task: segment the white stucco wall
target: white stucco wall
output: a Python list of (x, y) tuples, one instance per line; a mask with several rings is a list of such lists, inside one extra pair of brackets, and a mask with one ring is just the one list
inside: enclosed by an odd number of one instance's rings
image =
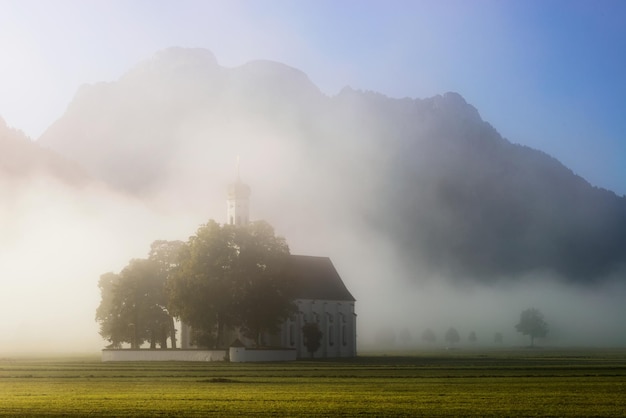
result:
[(102, 351), (102, 362), (115, 361), (181, 361), (196, 362), (225, 361), (227, 354), (226, 350), (150, 350), (146, 349), (138, 350), (125, 349), (119, 350), (112, 350), (106, 349)]
[(310, 356), (305, 346), (301, 329), (306, 322), (316, 322), (323, 334), (320, 347), (315, 353), (315, 358), (352, 357), (356, 357), (356, 315), (354, 311), (354, 302), (321, 300), (299, 299), (296, 302), (299, 312), (295, 317), (283, 323), (281, 331), (282, 341), (282, 346), (296, 349), (298, 358), (305, 358)]
[[(323, 335), (320, 348), (316, 351), (314, 357), (319, 358), (355, 357), (357, 353), (356, 334), (356, 322), (355, 303), (348, 301), (314, 300), (307, 299), (297, 299), (296, 303), (299, 313), (287, 320), (281, 325), (278, 335), (270, 337), (266, 335), (265, 345), (296, 350), (296, 358), (307, 358), (311, 357), (303, 343), (302, 327), (308, 322), (317, 322)], [(192, 348), (189, 342), (190, 336), (190, 327), (181, 323), (181, 348), (186, 349)], [(232, 341), (237, 338), (244, 342), (249, 347), (254, 346), (254, 342), (237, 333), (232, 336)], [(281, 360), (265, 360), (269, 361), (283, 361)], [(264, 361), (262, 360), (249, 360), (253, 361)]]

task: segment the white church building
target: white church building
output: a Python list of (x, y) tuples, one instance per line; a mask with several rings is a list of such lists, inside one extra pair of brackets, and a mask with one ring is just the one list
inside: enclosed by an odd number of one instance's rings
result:
[[(346, 287), (331, 261), (329, 257), (322, 257), (302, 255), (291, 255), (285, 272), (295, 283), (295, 302), (299, 312), (284, 322), (278, 334), (266, 336), (265, 341), (271, 345), (295, 351), (296, 358), (310, 357), (304, 342), (302, 328), (308, 321), (317, 323), (322, 333), (320, 348), (314, 353), (315, 358), (356, 357), (356, 324), (355, 299)], [(229, 185), (227, 197), (227, 222), (232, 225), (247, 225), (249, 221), (250, 197), (250, 187), (241, 181), (238, 175), (237, 181)], [(181, 323), (181, 348), (186, 349), (194, 348), (190, 342), (190, 328)], [(244, 337), (238, 336), (240, 341), (246, 341)]]
[[(303, 255), (290, 255), (285, 272), (295, 283), (295, 302), (298, 312), (282, 323), (279, 333), (264, 336), (264, 343), (273, 349), (256, 349), (251, 341), (244, 339), (235, 329), (230, 333), (233, 340), (229, 349), (205, 350), (191, 345), (191, 328), (184, 323), (180, 323), (181, 335), (181, 348), (168, 350), (136, 349), (102, 349), (102, 361), (221, 361), (228, 360), (232, 362), (285, 361), (311, 357), (304, 343), (302, 328), (306, 323), (316, 323), (322, 334), (320, 347), (314, 354), (314, 358), (344, 358), (356, 356), (356, 324), (355, 299), (345, 285), (329, 258)], [(250, 187), (240, 181), (238, 175), (237, 181), (229, 186), (227, 202), (227, 223), (235, 225), (246, 225), (249, 221), (249, 207)]]

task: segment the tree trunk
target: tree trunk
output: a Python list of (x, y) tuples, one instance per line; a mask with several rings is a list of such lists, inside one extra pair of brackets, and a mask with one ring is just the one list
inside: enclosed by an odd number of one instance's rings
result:
[(217, 329), (215, 343), (213, 348), (216, 349), (218, 349), (220, 345), (222, 336), (222, 326), (220, 322), (219, 315), (218, 313), (216, 323), (217, 321)]
[(172, 316), (170, 319), (170, 333), (169, 331), (171, 342), (171, 348), (175, 349), (177, 348), (176, 331), (174, 319)]
[(160, 348), (163, 349), (167, 349), (167, 342), (168, 336), (169, 324), (161, 323), (159, 333), (159, 340)]

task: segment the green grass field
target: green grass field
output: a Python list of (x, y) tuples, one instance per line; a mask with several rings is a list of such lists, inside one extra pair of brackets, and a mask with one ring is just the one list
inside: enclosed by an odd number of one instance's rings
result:
[(452, 417), (461, 416), (499, 417), (504, 416), (605, 417), (626, 415), (626, 350), (521, 350), (511, 351), (418, 353), (400, 356), (366, 356), (344, 361), (305, 361), (290, 363), (231, 364), (227, 363), (101, 363), (97, 357), (36, 359), (32, 358), (0, 358), (0, 415), (5, 416), (242, 416), (280, 415), (285, 416), (351, 416), (355, 415)]

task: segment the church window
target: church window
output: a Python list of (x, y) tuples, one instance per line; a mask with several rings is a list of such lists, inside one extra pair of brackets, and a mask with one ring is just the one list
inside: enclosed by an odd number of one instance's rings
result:
[(329, 325), (328, 330), (328, 342), (329, 346), (333, 346), (334, 344), (334, 329), (333, 325)]
[(341, 334), (342, 342), (343, 346), (347, 346), (347, 337), (346, 330), (346, 326), (345, 324), (341, 326)]
[(295, 345), (295, 327), (293, 323), (290, 323), (289, 326), (289, 337), (290, 345), (293, 346)]

